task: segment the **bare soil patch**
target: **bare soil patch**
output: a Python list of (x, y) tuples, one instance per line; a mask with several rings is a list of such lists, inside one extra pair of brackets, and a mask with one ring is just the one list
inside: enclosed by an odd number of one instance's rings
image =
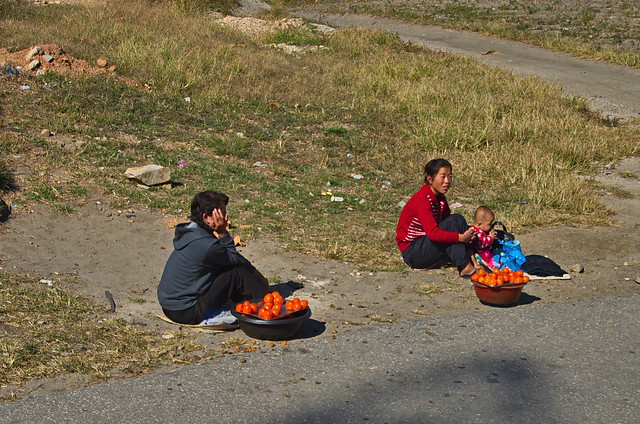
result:
[[(37, 46), (41, 49), (39, 53), (32, 57), (27, 57), (29, 53), (35, 46), (19, 51), (11, 52), (4, 48), (0, 48), (0, 63), (4, 63), (8, 66), (22, 68), (22, 72), (27, 72), (35, 74), (39, 71), (52, 71), (72, 75), (86, 75), (107, 74), (111, 72), (105, 66), (103, 67), (92, 65), (85, 61), (66, 54), (60, 46), (51, 44), (44, 44)], [(26, 69), (32, 60), (37, 60), (40, 64), (32, 69)], [(43, 58), (50, 55), (50, 62)]]

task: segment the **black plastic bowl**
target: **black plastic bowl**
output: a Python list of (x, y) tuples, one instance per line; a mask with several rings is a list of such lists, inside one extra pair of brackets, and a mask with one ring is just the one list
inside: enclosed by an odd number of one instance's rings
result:
[(266, 320), (247, 316), (231, 309), (231, 312), (238, 320), (239, 327), (247, 336), (258, 339), (267, 340), (284, 340), (289, 339), (295, 335), (301, 328), (303, 324), (311, 315), (311, 311), (308, 307), (303, 310), (298, 311), (287, 317), (276, 319)]

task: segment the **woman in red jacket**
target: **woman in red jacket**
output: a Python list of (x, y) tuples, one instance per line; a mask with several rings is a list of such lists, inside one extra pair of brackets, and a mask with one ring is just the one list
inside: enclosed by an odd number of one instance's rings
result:
[(434, 268), (449, 263), (457, 267), (461, 276), (466, 277), (472, 275), (475, 269), (471, 262), (469, 245), (475, 238), (475, 232), (468, 226), (464, 217), (459, 214), (451, 214), (445, 195), (448, 191), (452, 182), (452, 165), (446, 159), (433, 159), (426, 164), (424, 169), (425, 183), (419, 191), (414, 194), (402, 210), (396, 230), (396, 241), (401, 252), (404, 260), (410, 267), (419, 269)]

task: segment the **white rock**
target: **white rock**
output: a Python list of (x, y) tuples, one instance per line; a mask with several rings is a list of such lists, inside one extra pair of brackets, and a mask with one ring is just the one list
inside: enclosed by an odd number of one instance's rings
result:
[(139, 167), (133, 167), (126, 170), (125, 174), (129, 179), (133, 179), (147, 186), (152, 186), (169, 182), (171, 177), (171, 169), (158, 165), (153, 164)]
[(27, 66), (27, 70), (32, 70), (36, 68), (40, 65), (40, 61), (37, 59), (33, 59)]
[(580, 264), (574, 264), (576, 265), (572, 265), (569, 269), (570, 272), (577, 273), (583, 273), (584, 271), (584, 266)]
[(36, 46), (28, 52), (25, 58), (25, 61), (30, 61), (34, 57), (39, 54), (42, 50), (40, 46)]

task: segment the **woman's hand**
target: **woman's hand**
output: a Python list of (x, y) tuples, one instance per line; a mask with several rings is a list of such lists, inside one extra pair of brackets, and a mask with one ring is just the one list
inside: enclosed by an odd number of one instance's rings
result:
[(228, 234), (228, 214), (219, 209), (214, 209), (208, 223), (215, 232), (221, 237)]
[(468, 244), (476, 238), (476, 234), (473, 228), (469, 228), (463, 233), (458, 235), (459, 242)]

